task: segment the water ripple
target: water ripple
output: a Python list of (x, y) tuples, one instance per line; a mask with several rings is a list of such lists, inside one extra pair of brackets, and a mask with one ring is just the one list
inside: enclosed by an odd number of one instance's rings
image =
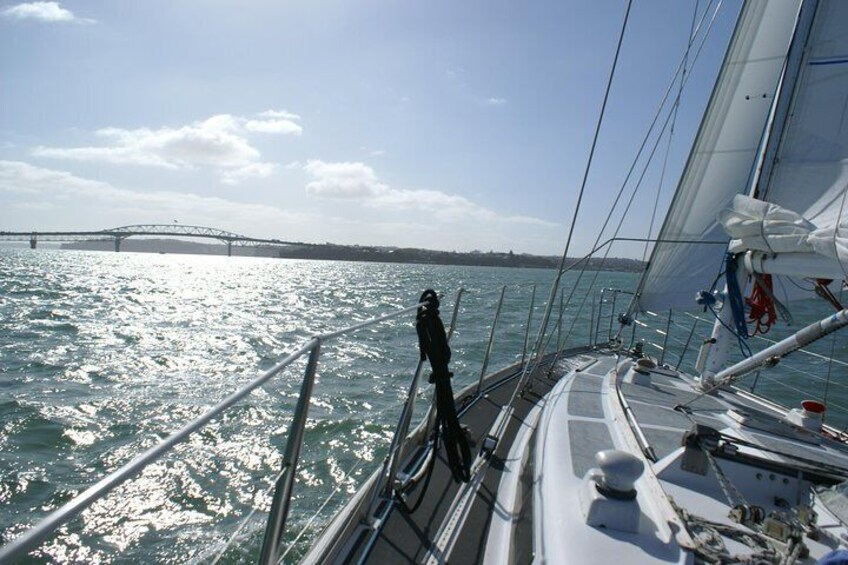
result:
[[(163, 255), (39, 251), (0, 249), (0, 539), (6, 541), (72, 496), (230, 394), (312, 336), (415, 303), (424, 287), (447, 291), (443, 316), (448, 320), (456, 288), (467, 287), (454, 344), (455, 388), (477, 380), (500, 283), (511, 282), (491, 365), (496, 366), (519, 359), (530, 292), (525, 283), (550, 284), (551, 271)], [(129, 482), (85, 511), (38, 551), (36, 561), (177, 563), (210, 560), (253, 508), (259, 511), (224, 557), (226, 562), (250, 562), (263, 533), (262, 513), (269, 509), (268, 487), (279, 467), (305, 364), (301, 361)], [(382, 460), (418, 357), (413, 315), (328, 342), (322, 351), (287, 539), (292, 540), (328, 495), (340, 491), (290, 556), (299, 556), (330, 514)], [(632, 283), (631, 275), (611, 275), (605, 284)]]

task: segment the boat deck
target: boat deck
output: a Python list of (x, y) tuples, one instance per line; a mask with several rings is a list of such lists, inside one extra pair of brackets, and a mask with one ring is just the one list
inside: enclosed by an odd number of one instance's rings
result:
[[(690, 383), (677, 376), (654, 371), (650, 387), (620, 382), (620, 389), (631, 408), (639, 426), (660, 460), (669, 455), (681, 446), (682, 435), (696, 423), (708, 426), (760, 447), (769, 449), (769, 457), (777, 463), (797, 465), (806, 461), (809, 466), (839, 465), (848, 468), (848, 446), (840, 442), (829, 440), (821, 435), (805, 431), (783, 421), (783, 412), (737, 390), (719, 390), (713, 395), (703, 395), (692, 390)], [(680, 405), (687, 405), (686, 412), (674, 409)]]
[[(413, 507), (421, 496), (425, 497), (413, 513), (397, 503), (383, 525), (366, 558), (366, 563), (417, 563), (442, 560), (445, 552), (461, 557), (462, 562), (472, 563), (483, 561), (489, 524), (495, 508), (497, 490), (504, 471), (511, 444), (531, 412), (568, 369), (568, 365), (559, 364), (549, 376), (550, 364), (545, 364), (537, 368), (529, 378), (530, 392), (517, 397), (503, 437), (485, 466), (478, 484), (474, 488), (466, 518), (458, 524), (455, 535), (451, 536), (445, 529), (452, 502), (462, 495), (464, 484), (454, 480), (442, 451), (440, 449), (427, 490), (422, 493), (423, 481), (409, 491), (406, 504)], [(492, 388), (476, 401), (460, 408), (460, 423), (468, 427), (473, 455), (479, 452), (482, 441), (493, 425), (502, 409), (509, 402), (518, 383), (517, 373), (493, 375), (488, 382), (501, 384)], [(513, 541), (526, 548), (527, 563), (532, 558), (532, 531), (527, 520), (525, 528), (518, 528), (519, 535)], [(438, 548), (440, 539), (450, 547)]]
[[(455, 481), (442, 450), (438, 451), (429, 481), (423, 477), (406, 493), (404, 501), (384, 501), (390, 507), (382, 520), (358, 530), (336, 562), (381, 563), (529, 563), (535, 560), (556, 563), (595, 563), (595, 549), (601, 543), (611, 560), (629, 562), (648, 560), (669, 563), (691, 563), (691, 543), (675, 533), (688, 528), (675, 508), (684, 508), (696, 519), (740, 529), (727, 515), (737, 501), (728, 500), (728, 491), (745, 492), (745, 501), (779, 513), (786, 504), (803, 504), (800, 492), (809, 492), (813, 484), (833, 484), (848, 467), (848, 448), (844, 443), (799, 428), (784, 421), (785, 410), (736, 389), (701, 395), (691, 378), (662, 367), (651, 370), (649, 379), (635, 380), (628, 368), (633, 361), (609, 351), (581, 348), (562, 353), (552, 367), (550, 358), (529, 376), (530, 388), (513, 399), (504, 433), (491, 455), (478, 459), (479, 468), (468, 484)], [(596, 453), (608, 449), (652, 453), (647, 470), (637, 483), (638, 503), (643, 512), (637, 529), (630, 532), (588, 526), (579, 508), (589, 470), (596, 466)], [(472, 454), (477, 454), (519, 385), (520, 368), (513, 367), (487, 378), (483, 395), (469, 395), (458, 400), (459, 421), (468, 428)], [(715, 461), (701, 473), (684, 468), (683, 436), (698, 424), (719, 431), (723, 442), (736, 442), (735, 452), (715, 452)], [(821, 556), (831, 548), (825, 541), (805, 540), (812, 554)], [(752, 549), (724, 539), (733, 552), (753, 556)], [(644, 436), (644, 446), (634, 447), (638, 435)]]

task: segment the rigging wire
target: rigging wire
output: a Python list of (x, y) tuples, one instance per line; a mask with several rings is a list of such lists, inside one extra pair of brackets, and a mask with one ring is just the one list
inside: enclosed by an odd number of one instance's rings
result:
[[(674, 73), (658, 106), (646, 133), (624, 179), (611, 207), (608, 215), (599, 233), (598, 241), (608, 225), (614, 211), (645, 149), (675, 84), (682, 71), (684, 63), (695, 37), (691, 37), (692, 41), (688, 46), (685, 53)], [(693, 60), (693, 67), (710, 32), (717, 13), (721, 5), (720, 0), (714, 14), (705, 32), (698, 50)], [(714, 0), (710, 0), (695, 30), (696, 37)], [(661, 138), (669, 119), (668, 116), (657, 138)], [(647, 162), (651, 161), (652, 157), (648, 156)], [(682, 82), (684, 86), (688, 78)]]
[[(838, 311), (843, 309), (841, 301), (836, 299), (836, 298), (827, 286), (834, 281), (827, 279), (815, 279), (815, 286), (814, 288), (815, 294), (827, 301)], [(841, 291), (841, 284), (840, 286), (840, 293)]]
[(609, 75), (601, 108), (596, 125), (590, 150), (583, 176), (565, 246), (560, 262), (557, 275), (552, 286), (545, 315), (542, 321), (536, 346), (536, 354), (537, 358), (541, 356), (541, 346), (556, 296), (556, 294), (571, 243), (577, 219), (585, 192), (587, 182), (605, 113), (627, 25), (632, 6), (632, 0), (628, 0), (626, 11), (619, 35), (616, 49)]
[(523, 389), (528, 376), (540, 365), (543, 355), (543, 346), (548, 325), (565, 265), (570, 248), (577, 219), (585, 192), (587, 182), (605, 113), (621, 50), (632, 6), (632, 0), (628, 0), (626, 11), (619, 34), (613, 62), (609, 73), (604, 96), (594, 133), (588, 159), (584, 172), (565, 247), (551, 289), (534, 347), (534, 358), (533, 369), (530, 369), (530, 362), (526, 365), (511, 399), (510, 404), (518, 392)]
[[(683, 69), (683, 62), (687, 59), (698, 32), (708, 13), (714, 0), (710, 0), (694, 32), (690, 37), (684, 57), (677, 69), (671, 81), (623, 182), (619, 190), (602, 227), (599, 231), (595, 244), (595, 249), (608, 225), (624, 191), (639, 161), (671, 91), (678, 76), (681, 76), (681, 91), (689, 77), (680, 74)], [(631, 195), (619, 220), (612, 239), (616, 239), (646, 175), (648, 168), (654, 157), (660, 142), (674, 114), (670, 111), (665, 120), (647, 158)], [(599, 265), (575, 315), (563, 340), (563, 345), (570, 336), (591, 292), (595, 287), (599, 274), (611, 252), (611, 247), (607, 247)], [(715, 9), (693, 60), (693, 67), (706, 42), (722, 3), (720, 0)], [(577, 279), (572, 286), (563, 308), (567, 308), (571, 303), (573, 297), (589, 265), (587, 259), (579, 272)], [(542, 351), (546, 351), (552, 340), (552, 333), (547, 339)], [(558, 343), (558, 351), (552, 367), (558, 358), (560, 348)], [(578, 261), (572, 264), (569, 268), (576, 266), (583, 261)], [(646, 241), (646, 245), (650, 240), (650, 236)]]
[[(699, 7), (699, 1), (696, 0), (694, 7), (692, 21), (690, 26), (689, 37), (687, 48), (684, 54), (683, 65), (680, 76), (681, 78), (678, 90), (672, 109), (673, 115), (659, 181), (648, 229), (648, 238), (650, 238), (653, 231), (656, 215), (663, 186), (669, 157), (672, 145), (675, 127), (687, 71), (688, 56), (694, 41), (695, 28)], [(643, 264), (646, 260), (649, 247), (649, 243), (646, 241), (642, 258)]]
[[(676, 74), (675, 74), (657, 113), (648, 131), (624, 181), (608, 214), (604, 224), (600, 231), (595, 243), (595, 248), (597, 248), (597, 244), (606, 228), (629, 180), (634, 171), (642, 152), (649, 138), (652, 130), (658, 118), (672, 86), (676, 80)], [(669, 113), (647, 159), (639, 179), (620, 219), (612, 239), (615, 240), (622, 226), (628, 211), (634, 200), (635, 195), (641, 186), (642, 181), (647, 171), (647, 167), (652, 160), (671, 118), (671, 114)], [(579, 316), (585, 307), (585, 304), (591, 291), (595, 286), (599, 273), (609, 256), (612, 249), (608, 247), (605, 252), (598, 269), (596, 269), (592, 280), (586, 293), (583, 294), (583, 299), (578, 309), (577, 314), (573, 317), (567, 333), (564, 342), (569, 338)], [(588, 267), (588, 260), (584, 261), (580, 260), (571, 265), (569, 268), (576, 266), (582, 262), (584, 263), (582, 267), (565, 303), (566, 308), (570, 304), (580, 282)], [(696, 59), (702, 48), (720, 6), (720, 1), (696, 55)], [(552, 335), (549, 335), (543, 350), (546, 350), (552, 340)], [(558, 352), (553, 364), (555, 364), (559, 354)]]
[[(637, 165), (642, 153), (661, 114), (664, 106), (678, 76), (682, 72), (683, 62), (687, 58), (696, 37), (713, 3), (712, 0), (705, 8), (704, 12), (687, 47), (686, 53), (668, 87), (665, 95), (660, 105), (624, 180), (597, 238), (595, 247), (602, 236), (623, 193)], [(670, 110), (646, 160), (639, 177), (615, 229), (613, 238), (617, 237), (644, 179), (649, 165), (652, 161), (661, 140), (671, 121), (673, 114)], [(611, 253), (611, 248), (607, 248), (599, 266), (596, 270), (589, 288), (588, 293), (584, 294), (583, 299), (576, 315), (572, 320), (569, 330), (566, 334), (566, 340), (571, 335), (577, 319), (584, 309), (588, 295), (595, 286), (600, 271)], [(722, 4), (720, 0), (717, 4), (692, 61), (692, 69), (699, 58)], [(571, 300), (587, 266), (586, 264), (581, 271), (573, 286), (566, 303), (570, 304)], [(685, 86), (691, 74), (683, 77), (681, 88)]]

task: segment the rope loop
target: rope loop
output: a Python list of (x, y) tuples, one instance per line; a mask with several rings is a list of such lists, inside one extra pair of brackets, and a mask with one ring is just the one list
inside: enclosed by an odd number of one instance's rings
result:
[(751, 295), (745, 299), (748, 310), (747, 321), (755, 326), (750, 336), (751, 337), (758, 334), (763, 335), (767, 334), (777, 319), (777, 314), (774, 300), (772, 299), (773, 293), (772, 277), (769, 273), (756, 277), (752, 288)]

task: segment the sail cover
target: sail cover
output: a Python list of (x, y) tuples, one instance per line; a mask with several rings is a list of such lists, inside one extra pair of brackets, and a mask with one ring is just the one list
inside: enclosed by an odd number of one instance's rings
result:
[(770, 176), (760, 197), (770, 202), (797, 213), (816, 227), (808, 237), (808, 244), (816, 253), (838, 260), (842, 265), (842, 272), (848, 272), (848, 203), (845, 198), (848, 187), (848, 33), (848, 2), (833, 0), (819, 0), (790, 106)]
[(735, 196), (732, 207), (719, 213), (718, 218), (727, 234), (733, 238), (730, 244), (730, 249), (733, 253), (751, 250), (773, 253), (811, 252), (810, 236), (817, 227), (795, 212), (771, 203), (756, 199), (741, 194)]
[[(718, 273), (726, 248), (722, 245), (708, 245), (700, 242), (730, 240), (716, 219), (719, 211), (727, 207), (735, 194), (747, 192), (751, 172), (758, 157), (760, 144), (789, 47), (799, 9), (800, 0), (774, 2), (751, 0), (743, 7), (720, 73), (691, 152), (647, 269), (642, 278), (634, 308), (645, 310), (693, 306), (696, 293), (710, 283)], [(684, 240), (692, 243), (663, 243), (662, 240)]]

